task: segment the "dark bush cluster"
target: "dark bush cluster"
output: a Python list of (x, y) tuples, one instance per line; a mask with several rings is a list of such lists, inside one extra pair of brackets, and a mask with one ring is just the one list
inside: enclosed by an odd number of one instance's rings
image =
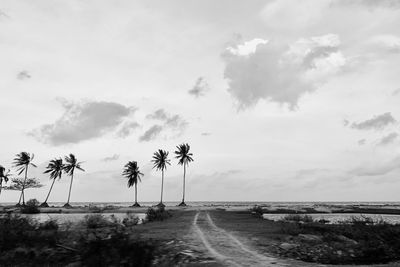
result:
[(35, 214), (40, 213), (39, 207), (39, 203), (38, 200), (34, 199), (29, 199), (24, 206), (21, 206), (21, 213), (26, 214)]
[[(319, 262), (326, 264), (370, 264), (387, 263), (393, 261), (400, 260), (400, 225), (393, 225), (385, 223), (382, 221), (375, 221), (368, 217), (355, 217), (350, 220), (337, 224), (326, 224), (317, 222), (299, 223), (289, 223), (281, 222), (281, 232), (293, 236), (294, 240), (301, 243), (297, 250), (287, 252), (288, 255), (307, 261)], [(299, 237), (304, 234), (322, 237), (319, 243), (308, 244)]]
[(163, 206), (160, 206), (156, 208), (149, 208), (146, 213), (146, 220), (150, 222), (155, 221), (162, 221), (172, 216), (171, 215), (168, 211), (167, 212)]

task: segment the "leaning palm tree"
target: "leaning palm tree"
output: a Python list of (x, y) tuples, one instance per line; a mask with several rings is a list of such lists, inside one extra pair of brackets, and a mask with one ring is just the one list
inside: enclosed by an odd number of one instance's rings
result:
[(41, 207), (48, 207), (47, 201), (49, 197), (56, 179), (61, 179), (63, 168), (64, 168), (63, 161), (60, 157), (59, 159), (57, 159), (51, 160), (46, 168), (46, 170), (44, 173), (44, 174), (48, 174), (49, 173), (51, 179), (53, 180), (49, 191), (45, 200), (40, 206)]
[(36, 165), (32, 163), (32, 162), (34, 158), (34, 154), (32, 152), (32, 155), (26, 152), (22, 152), (18, 154), (15, 156), (13, 164), (16, 169), (18, 174), (19, 175), (24, 172), (25, 172), (25, 176), (24, 181), (22, 185), (21, 191), (21, 195), (18, 203), (17, 206), (20, 206), (21, 199), (22, 197), (23, 205), (25, 205), (25, 197), (24, 193), (25, 187), (25, 183), (27, 178), (28, 170), (29, 166), (37, 167)]
[(164, 174), (164, 170), (166, 170), (168, 164), (169, 165), (170, 165), (170, 161), (168, 158), (168, 156), (169, 152), (160, 149), (154, 153), (152, 163), (153, 161), (153, 168), (156, 168), (156, 170), (161, 170), (162, 172), (162, 176), (161, 195), (161, 200), (159, 204), (156, 206), (163, 207), (165, 206), (162, 201), (163, 199), (163, 192)]
[(121, 174), (127, 178), (128, 178), (128, 187), (132, 187), (134, 184), (135, 188), (135, 202), (133, 206), (134, 207), (140, 207), (140, 206), (137, 201), (137, 186), (138, 182), (141, 182), (141, 176), (143, 176), (143, 173), (141, 173), (138, 166), (136, 161), (129, 161), (124, 167), (123, 174)]
[(186, 206), (185, 199), (185, 183), (186, 167), (189, 163), (193, 161), (193, 157), (192, 159), (193, 154), (189, 152), (190, 148), (190, 146), (186, 143), (187, 144), (182, 144), (178, 146), (176, 152), (175, 150), (176, 158), (179, 159), (178, 164), (183, 165), (184, 169), (183, 180), (183, 195), (182, 202), (177, 206)]
[(76, 169), (83, 171), (85, 170), (82, 168), (81, 167), (82, 162), (78, 162), (76, 158), (73, 154), (69, 154), (71, 155), (65, 157), (66, 164), (64, 164), (63, 169), (66, 174), (72, 177), (71, 178), (71, 179), (69, 191), (67, 203), (63, 206), (70, 209), (71, 205), (69, 204), (72, 186), (75, 168)]
[(7, 173), (6, 170), (1, 164), (0, 167), (0, 195), (3, 187), (3, 180), (6, 184), (9, 180), (10, 174), (9, 175), (10, 171), (11, 170), (7, 170)]

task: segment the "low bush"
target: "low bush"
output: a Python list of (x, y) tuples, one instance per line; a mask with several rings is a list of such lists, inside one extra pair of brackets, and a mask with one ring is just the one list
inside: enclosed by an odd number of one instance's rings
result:
[(310, 223), (314, 221), (312, 217), (308, 215), (290, 214), (288, 214), (281, 219), (284, 221), (289, 221), (296, 222), (301, 223), (299, 222), (306, 223)]
[(167, 212), (163, 206), (159, 206), (161, 207), (153, 208), (149, 208), (146, 213), (146, 220), (150, 222), (155, 221), (162, 221), (172, 216), (171, 215), (168, 211)]
[(38, 200), (34, 199), (29, 199), (24, 206), (21, 206), (21, 213), (26, 214), (35, 214), (40, 213), (39, 207), (39, 203)]
[(135, 215), (131, 213), (127, 213), (127, 217), (122, 220), (122, 224), (126, 227), (131, 227), (137, 225), (139, 222), (139, 217), (138, 217)]
[(254, 206), (251, 208), (250, 207), (250, 212), (258, 217), (262, 217), (263, 215), (263, 210), (261, 206), (256, 205)]
[(0, 218), (0, 250), (1, 252), (13, 249), (19, 247), (26, 247), (37, 246), (41, 247), (48, 246), (55, 244), (57, 240), (58, 236), (58, 225), (57, 227), (52, 223), (39, 224), (35, 221), (29, 218), (23, 217), (16, 215), (7, 215)]
[(155, 254), (155, 245), (149, 242), (139, 241), (133, 240), (129, 238), (129, 234), (126, 233), (123, 228), (115, 228), (105, 236), (100, 234), (84, 233), (81, 238), (79, 244), (79, 253), (82, 260), (83, 266), (150, 266)]
[(101, 214), (89, 214), (91, 215), (86, 215), (81, 223), (87, 228), (89, 229), (93, 229), (107, 227), (114, 223), (110, 220), (109, 220)]

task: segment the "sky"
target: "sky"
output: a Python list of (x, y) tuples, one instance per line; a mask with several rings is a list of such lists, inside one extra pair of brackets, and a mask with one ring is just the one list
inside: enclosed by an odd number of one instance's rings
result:
[[(306, 0), (302, 1), (176, 0), (117, 1), (95, 0), (1, 0), (0, 5), (0, 164), (11, 169), (15, 154), (24, 151), (35, 154), (34, 163), (39, 167), (30, 169), (29, 176), (38, 178), (44, 186), (39, 189), (28, 189), (25, 196), (43, 201), (52, 183), (44, 172), (49, 160), (74, 153), (86, 172), (76, 172), (70, 201), (102, 202), (134, 201), (134, 191), (121, 175), (124, 164), (132, 160), (137, 161), (144, 175), (138, 189), (138, 201), (156, 201), (160, 199), (161, 173), (152, 168), (152, 154), (160, 148), (169, 151), (171, 163), (165, 174), (164, 201), (181, 201), (183, 169), (174, 157), (176, 146), (183, 143), (190, 144), (194, 160), (187, 169), (186, 201), (400, 201), (400, 138), (399, 134), (400, 106), (400, 0)], [(55, 185), (49, 201), (63, 202), (67, 200), (70, 177), (64, 175)], [(0, 202), (14, 202), (18, 200), (18, 191), (2, 191)]]

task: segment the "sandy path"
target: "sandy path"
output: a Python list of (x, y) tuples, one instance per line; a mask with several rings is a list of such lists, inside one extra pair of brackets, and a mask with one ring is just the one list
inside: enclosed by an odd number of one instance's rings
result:
[(208, 212), (203, 211), (196, 214), (193, 221), (193, 228), (198, 237), (211, 255), (220, 262), (228, 266), (287, 266), (289, 265), (275, 258), (265, 256), (252, 249), (241, 242), (233, 235), (223, 229), (216, 226)]

